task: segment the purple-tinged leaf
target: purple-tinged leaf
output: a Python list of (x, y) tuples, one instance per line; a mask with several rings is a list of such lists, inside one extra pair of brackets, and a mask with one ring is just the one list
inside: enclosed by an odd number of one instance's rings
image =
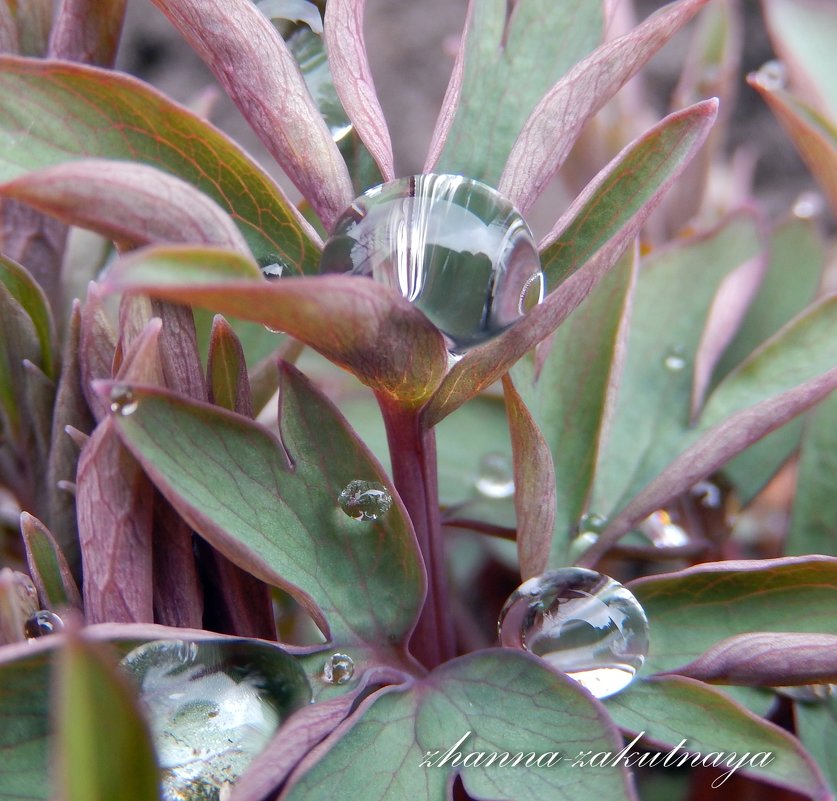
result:
[(716, 114), (716, 103), (709, 101), (672, 115), (622, 151), (592, 182), (561, 219), (548, 237), (541, 243), (543, 267), (550, 287), (561, 284), (524, 318), (494, 340), (469, 352), (452, 367), (431, 400), (425, 413), (428, 425), (437, 423), (453, 410), (501, 377), (525, 353), (551, 334), (584, 299), (613, 265), (704, 140)]
[(78, 635), (68, 636), (58, 656), (56, 683), (56, 733), (52, 763), (56, 766), (53, 776), (55, 785), (53, 797), (64, 801), (92, 801), (102, 799), (113, 801), (156, 801), (159, 797), (160, 774), (148, 725), (141, 713), (135, 690), (117, 669), (115, 655), (109, 653), (99, 644), (88, 643)]
[(458, 55), (435, 130), (425, 171), (462, 174), (496, 186), (506, 160), (527, 118), (547, 90), (577, 62), (588, 54), (600, 43), (603, 25), (602, 3), (583, 0), (523, 0), (512, 5), (503, 0), (475, 0), (470, 3)]
[(415, 405), (426, 399), (438, 385), (446, 369), (448, 355), (441, 335), (428, 319), (397, 292), (372, 281), (344, 275), (292, 278), (269, 282), (262, 281), (256, 265), (233, 252), (205, 249), (168, 248), (152, 248), (122, 259), (111, 271), (106, 280), (107, 291), (138, 291), (181, 303), (187, 303), (284, 331), (350, 371), (374, 390)]
[(517, 543), (521, 577), (526, 580), (544, 572), (549, 558), (552, 536), (556, 515), (555, 469), (549, 447), (536, 423), (509, 377), (504, 376), (503, 386), (514, 460), (515, 504), (517, 527)]
[(58, 544), (50, 532), (42, 522), (24, 511), (21, 515), (20, 525), (30, 573), (37, 588), (43, 607), (55, 609), (66, 606), (81, 608), (81, 596), (68, 564)]
[(138, 464), (120, 441), (112, 416), (100, 423), (83, 450), (79, 460), (76, 500), (84, 582), (83, 586), (85, 617), (88, 622), (153, 622), (152, 571), (152, 515), (153, 487)]
[(828, 114), (833, 119), (837, 118), (837, 90), (833, 76), (837, 73), (837, 57), (834, 50), (834, 38), (837, 33), (837, 11), (831, 0), (762, 0), (765, 21), (774, 47), (789, 69), (794, 87), (810, 103)]
[(113, 66), (117, 50), (125, 12), (126, 0), (61, 0), (52, 28), (49, 43), (50, 57), (107, 67)]
[(19, 264), (10, 259), (0, 256), (0, 281), (26, 312), (35, 328), (40, 345), (41, 357), (38, 363), (48, 377), (54, 379), (58, 376), (53, 351), (55, 345), (55, 335), (53, 319), (46, 296), (27, 270)]
[(813, 176), (820, 184), (831, 205), (833, 213), (837, 216), (837, 122), (824, 116), (806, 103), (788, 92), (774, 86), (770, 77), (761, 71), (747, 76), (748, 83), (759, 92), (791, 138)]
[(254, 416), (246, 363), (241, 344), (233, 329), (221, 315), (216, 315), (212, 322), (207, 369), (209, 398), (212, 403), (251, 418)]
[[(254, 422), (216, 407), (191, 401), (153, 388), (133, 388), (138, 408), (131, 414), (111, 418), (121, 435), (161, 491), (191, 526), (216, 548), (246, 571), (291, 592), (337, 642), (403, 643), (414, 624), (424, 591), (422, 569), (412, 530), (400, 500), (394, 496), (392, 508), (376, 521), (359, 522), (340, 511), (338, 494), (354, 479), (377, 481), (387, 487), (389, 480), (330, 404), (290, 366), (283, 367), (279, 439)], [(325, 559), (322, 554), (340, 553), (340, 559)]]
[(27, 172), (59, 164), (75, 158), (103, 158), (146, 163), (178, 176), (213, 199), (234, 219), (256, 258), (277, 256), (296, 272), (318, 271), (320, 239), (290, 203), (272, 179), (232, 141), (208, 123), (141, 82), (120, 73), (65, 62), (4, 58), (0, 59), (0, 181), (7, 182)]
[(143, 383), (155, 385), (163, 385), (163, 372), (160, 342), (162, 326), (162, 321), (158, 318), (151, 318), (130, 342), (124, 357), (120, 364), (115, 376), (120, 382), (129, 383)]
[(93, 380), (111, 378), (113, 374), (113, 362), (117, 339), (103, 306), (99, 287), (92, 281), (88, 288), (87, 299), (81, 308), (79, 361), (80, 365), (80, 384), (88, 405), (96, 420), (101, 420), (107, 413), (109, 404), (91, 389)]
[(680, 0), (659, 10), (631, 32), (603, 45), (573, 67), (547, 94), (531, 114), (513, 147), (500, 180), (499, 190), (525, 214), (563, 163), (586, 122), (705, 4), (708, 0)]
[(17, 25), (7, 2), (0, 2), (0, 53), (15, 54), (19, 52), (19, 45)]
[[(493, 649), (473, 653), (442, 665), (423, 679), (401, 687), (386, 687), (365, 699), (354, 713), (300, 763), (280, 797), (284, 801), (313, 801), (328, 797), (336, 801), (362, 798), (368, 801), (434, 801), (445, 797), (456, 773), (460, 776), (468, 797), (494, 800), (518, 798), (533, 801), (582, 801), (595, 797), (618, 801), (637, 799), (629, 772), (621, 768), (594, 766), (573, 770), (571, 782), (567, 777), (568, 768), (559, 761), (590, 748), (592, 753), (617, 752), (623, 741), (600, 704), (565, 675), (550, 671), (544, 662), (525, 652), (511, 649)], [(371, 748), (385, 770), (369, 770), (368, 758)], [(526, 756), (532, 753), (542, 761), (524, 767)], [(508, 761), (518, 754), (523, 755), (517, 763)]]
[(766, 253), (762, 251), (755, 257), (743, 263), (723, 279), (713, 300), (694, 359), (693, 378), (690, 419), (696, 420), (700, 413), (717, 363), (738, 330), (762, 282), (768, 263)]
[[(653, 635), (653, 645), (643, 669), (644, 674), (673, 670), (699, 656), (720, 641), (733, 636), (755, 632), (784, 632), (837, 635), (837, 618), (833, 613), (837, 599), (837, 559), (812, 556), (756, 561), (732, 561), (702, 564), (679, 572), (635, 580), (628, 585), (646, 612)], [(684, 636), (684, 621), (688, 621), (688, 636)]]
[(30, 577), (25, 574), (3, 566), (0, 570), (0, 645), (19, 642), (25, 639), (24, 634), (24, 624), (27, 618), (38, 610), (38, 593)]
[(666, 672), (711, 683), (757, 686), (788, 686), (821, 683), (837, 683), (837, 635), (819, 634), (802, 634), (790, 632), (756, 632), (737, 635), (721, 641), (687, 664)]
[(607, 410), (612, 407), (612, 395), (619, 384), (639, 263), (638, 243), (586, 298), (537, 354), (542, 363), (536, 377), (530, 361), (520, 360), (510, 373), (532, 411), (552, 454), (556, 475), (557, 509), (549, 563), (551, 567), (561, 567), (571, 562), (569, 548), (585, 509), (592, 486), (597, 456), (608, 427)]
[(663, 762), (661, 757), (655, 764), (671, 768), (680, 764), (691, 765), (695, 756), (707, 757), (709, 765), (720, 753), (726, 756), (715, 763), (720, 774), (711, 787), (725, 789), (724, 784), (737, 772), (775, 786), (787, 788), (817, 801), (828, 801), (832, 799), (819, 768), (812, 758), (792, 735), (733, 701), (717, 688), (684, 677), (666, 677), (635, 683), (630, 689), (607, 700), (606, 707), (619, 726), (631, 733), (643, 733), (640, 748), (660, 751), (665, 756), (674, 751), (668, 762)]
[(70, 481), (75, 479), (79, 452), (84, 445), (88, 432), (93, 430), (95, 423), (84, 396), (81, 380), (80, 345), (81, 337), (81, 304), (77, 299), (73, 304), (71, 316), (65, 333), (61, 373), (55, 401), (49, 458), (47, 467), (48, 521), (51, 532), (65, 555), (74, 576), (80, 580), (80, 559), (74, 497), (58, 488), (58, 481)]
[(837, 393), (833, 393), (808, 414), (804, 424), (794, 500), (790, 526), (785, 544), (785, 551), (790, 555), (810, 553), (819, 553), (837, 556), (837, 499), (834, 484), (834, 477), (837, 473)]
[(160, 343), (160, 355), (164, 379), (163, 385), (178, 393), (200, 400), (205, 400), (207, 396), (206, 384), (199, 352), (193, 315), (189, 306), (167, 303), (152, 298), (151, 303), (152, 312), (162, 320)]
[(249, 255), (249, 250), (242, 235), (229, 216), (211, 199), (181, 179), (149, 165), (105, 159), (82, 159), (68, 162), (26, 174), (0, 186), (0, 195), (29, 205), (68, 224), (88, 228), (114, 241), (125, 250), (152, 243), (190, 243), (223, 247)]
[(328, 230), (353, 200), (354, 193), (346, 166), (307, 88), (297, 65), (277, 30), (249, 0), (153, 0), (208, 65), (266, 147), (312, 206)]
[(388, 127), (376, 94), (363, 35), (363, 23), (365, 0), (332, 0), (326, 7), (324, 21), (325, 39), (334, 85), (341, 103), (359, 136), (377, 164), (385, 181), (392, 181), (395, 177), (392, 148)]
[(153, 498), (153, 522), (152, 541), (154, 586), (153, 591), (154, 621), (165, 626), (181, 628), (202, 628), (204, 616), (204, 593), (197, 566), (192, 529), (159, 493), (155, 492)]

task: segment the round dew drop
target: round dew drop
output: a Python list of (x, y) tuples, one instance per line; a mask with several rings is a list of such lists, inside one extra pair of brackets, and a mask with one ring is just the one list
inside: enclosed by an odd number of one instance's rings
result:
[(578, 682), (599, 699), (611, 696), (629, 685), (642, 665), (648, 650), (648, 622), (643, 609), (630, 591), (610, 577), (583, 568), (565, 568), (548, 572), (525, 582), (508, 598), (500, 614), (498, 626), (501, 645), (530, 651)]
[(503, 499), (514, 496), (515, 486), (512, 462), (508, 456), (500, 453), (489, 453), (482, 456), (479, 463), (478, 475), (475, 484), (478, 491), (482, 496), (493, 499)]
[(544, 281), (535, 241), (523, 218), (506, 199), (486, 184), (460, 176), (426, 174), (400, 179), (375, 187), (358, 198), (338, 220), (324, 248), (321, 261), (321, 273), (349, 273), (370, 278), (397, 291), (424, 314), (447, 337), (450, 351), (458, 354), (497, 336), (543, 299)]
[(360, 480), (353, 480), (341, 491), (338, 497), (338, 503), (343, 512), (350, 517), (359, 521), (374, 521), (383, 516), (390, 508), (392, 504), (392, 497), (386, 488), (380, 483)]
[(24, 623), (24, 634), (27, 638), (32, 639), (41, 637), (64, 630), (64, 623), (60, 616), (49, 610), (39, 610), (28, 618)]
[(110, 404), (109, 408), (112, 413), (122, 416), (128, 416), (134, 413), (138, 407), (138, 402), (131, 387), (121, 384), (116, 384), (111, 389), (109, 397)]
[(351, 657), (345, 654), (339, 653), (334, 653), (326, 659), (323, 668), (323, 678), (326, 682), (337, 685), (341, 685), (350, 681), (354, 673), (354, 663)]

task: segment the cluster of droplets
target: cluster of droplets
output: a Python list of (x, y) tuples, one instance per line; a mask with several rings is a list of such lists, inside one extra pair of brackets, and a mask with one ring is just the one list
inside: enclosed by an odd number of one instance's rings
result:
[(447, 338), (450, 351), (459, 354), (501, 333), (543, 299), (544, 281), (535, 241), (523, 218), (506, 199), (489, 186), (461, 176), (426, 174), (396, 180), (374, 187), (355, 200), (336, 223), (324, 248), (320, 268), (322, 273), (347, 273), (368, 277), (395, 290), (426, 315)]
[(500, 641), (503, 646), (524, 649), (540, 657), (575, 680), (599, 699), (611, 696), (629, 685), (642, 665), (648, 650), (648, 623), (644, 611), (632, 593), (614, 579), (590, 570), (579, 568), (565, 568), (548, 572), (525, 582), (509, 597), (502, 609), (498, 624)]
[(391, 494), (382, 484), (358, 479), (350, 482), (340, 493), (338, 497), (338, 503), (343, 512), (348, 516), (359, 521), (374, 521), (383, 516), (391, 507), (393, 500)]
[(285, 716), (310, 701), (310, 691), (301, 670), (293, 658), (276, 648), (241, 641), (202, 643), (179, 641), (151, 641), (131, 651), (121, 662), (121, 667), (138, 683), (141, 702), (147, 714), (162, 775), (162, 801), (219, 801), (271, 739)]

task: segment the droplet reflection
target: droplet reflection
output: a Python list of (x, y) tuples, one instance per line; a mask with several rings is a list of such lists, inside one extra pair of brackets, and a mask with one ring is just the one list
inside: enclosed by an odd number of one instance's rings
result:
[(566, 568), (548, 572), (525, 582), (509, 597), (500, 614), (499, 623), (500, 642), (503, 646), (522, 648), (540, 657), (581, 684), (598, 698), (609, 697), (628, 686), (642, 665), (648, 649), (648, 624), (644, 611), (632, 593), (613, 579), (593, 571), (580, 568)]
[(37, 638), (58, 632), (64, 630), (64, 623), (60, 616), (49, 610), (40, 610), (24, 621), (24, 634), (27, 638), (32, 639)]
[(345, 514), (358, 521), (374, 521), (384, 515), (390, 508), (392, 504), (392, 497), (385, 487), (379, 483), (360, 480), (352, 480), (339, 494), (338, 503)]
[(450, 350), (460, 353), (501, 333), (542, 300), (544, 285), (536, 243), (523, 218), (506, 199), (486, 184), (460, 176), (427, 174), (401, 179), (375, 187), (357, 199), (336, 223), (322, 254), (321, 271), (325, 273), (346, 272), (368, 277), (397, 290), (421, 311), (449, 338)]
[(323, 677), (326, 682), (337, 685), (341, 685), (350, 681), (354, 673), (354, 663), (351, 657), (345, 654), (339, 653), (334, 653), (326, 659), (323, 668)]
[(478, 474), (475, 484), (479, 493), (487, 498), (496, 499), (510, 498), (514, 495), (515, 487), (512, 461), (508, 456), (500, 453), (489, 453), (482, 456), (479, 463)]
[(301, 669), (292, 657), (275, 647), (243, 641), (190, 642), (177, 640), (149, 642), (131, 651), (120, 664), (139, 684), (141, 701), (146, 709), (162, 774), (162, 797), (164, 801), (220, 800), (272, 737), (285, 717), (310, 700), (310, 691)]

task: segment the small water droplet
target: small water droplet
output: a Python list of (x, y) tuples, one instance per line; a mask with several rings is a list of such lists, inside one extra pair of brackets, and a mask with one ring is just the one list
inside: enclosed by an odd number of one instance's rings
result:
[(666, 354), (663, 359), (663, 364), (666, 369), (671, 372), (681, 372), (686, 366), (687, 362), (684, 349), (680, 347), (672, 347)]
[(794, 203), (792, 211), (795, 216), (800, 219), (814, 219), (822, 215), (825, 209), (825, 204), (823, 196), (819, 193), (814, 191), (805, 191), (798, 196)]
[(392, 504), (392, 497), (386, 488), (379, 483), (360, 480), (353, 480), (342, 490), (338, 497), (338, 502), (343, 512), (353, 519), (361, 521), (374, 521), (384, 515), (390, 508)]
[(648, 650), (648, 623), (643, 609), (630, 591), (610, 577), (582, 568), (564, 568), (551, 571), (523, 583), (507, 600), (501, 612), (498, 625), (501, 645), (527, 650), (543, 659), (581, 684), (599, 699), (611, 696), (629, 685), (642, 665)]
[(24, 634), (27, 638), (32, 639), (37, 638), (58, 632), (64, 630), (64, 622), (58, 615), (49, 610), (39, 610), (24, 621)]
[(597, 534), (601, 534), (605, 529), (607, 522), (606, 518), (596, 513), (591, 512), (582, 515), (577, 525), (577, 531), (579, 535), (587, 532)]
[(674, 523), (669, 513), (665, 510), (657, 510), (642, 522), (639, 527), (640, 531), (650, 540), (654, 547), (661, 548), (681, 547), (687, 545), (690, 539), (686, 531)]
[(146, 708), (162, 776), (162, 797), (164, 801), (218, 800), (262, 750), (287, 716), (310, 701), (310, 689), (296, 661), (278, 648), (255, 643), (221, 642), (153, 641), (134, 649), (122, 660), (121, 665), (139, 685), (141, 702)]
[(128, 416), (134, 413), (138, 407), (138, 402), (131, 387), (121, 384), (116, 384), (111, 389), (109, 397), (110, 405), (110, 411), (121, 416)]
[(269, 280), (276, 280), (282, 278), (288, 269), (288, 266), (277, 253), (269, 253), (259, 258), (257, 262), (264, 277)]
[(535, 240), (522, 217), (506, 199), (486, 184), (460, 176), (427, 174), (400, 179), (373, 188), (354, 201), (336, 224), (324, 248), (320, 268), (323, 273), (348, 272), (373, 279), (397, 290), (423, 313), (448, 337), (450, 350), (461, 353), (501, 333), (543, 298), (543, 279)]
[(504, 499), (514, 496), (515, 487), (512, 461), (507, 455), (500, 453), (489, 453), (482, 456), (479, 463), (478, 474), (475, 484), (479, 493), (488, 498), (495, 499)]
[(755, 82), (770, 92), (784, 89), (787, 84), (787, 68), (780, 60), (772, 60), (765, 63), (753, 76)]
[(350, 681), (354, 673), (354, 663), (351, 657), (342, 653), (335, 653), (326, 659), (323, 668), (323, 677), (326, 682), (337, 685), (341, 685)]

